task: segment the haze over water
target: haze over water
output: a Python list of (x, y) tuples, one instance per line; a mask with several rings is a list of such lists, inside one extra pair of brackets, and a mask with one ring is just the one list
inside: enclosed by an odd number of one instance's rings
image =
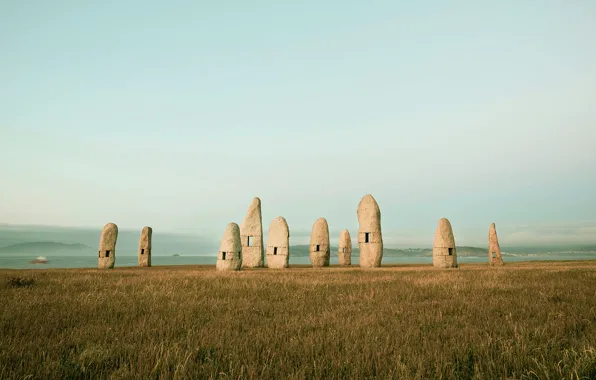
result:
[[(101, 229), (95, 230), (32, 226), (0, 226), (0, 268), (97, 268), (97, 248)], [(178, 265), (215, 264), (219, 244), (213, 239), (194, 235), (163, 233), (155, 232), (153, 236), (152, 265)], [(577, 246), (504, 247), (504, 258), (506, 262), (533, 260), (596, 260), (596, 246)], [(137, 266), (137, 250), (140, 231), (120, 230), (116, 252), (116, 267), (129, 266)], [(400, 250), (388, 248), (385, 253), (382, 264), (430, 264), (433, 260), (426, 249)], [(464, 248), (459, 248), (458, 259), (459, 263), (474, 262), (487, 262), (486, 248)], [(299, 243), (291, 243), (290, 265), (309, 264), (308, 247)], [(338, 264), (337, 251), (337, 239), (332, 238), (331, 264)], [(359, 260), (357, 246), (357, 242), (353, 242), (355, 249), (352, 259), (353, 265), (358, 265)], [(39, 256), (43, 256), (49, 261), (45, 264), (34, 264), (29, 262)], [(433, 246), (430, 240), (428, 247)]]

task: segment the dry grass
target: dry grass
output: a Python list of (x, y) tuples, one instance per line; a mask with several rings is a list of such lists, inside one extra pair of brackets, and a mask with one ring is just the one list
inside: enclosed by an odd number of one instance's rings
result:
[(35, 286), (14, 288), (3, 281), (0, 290), (0, 378), (249, 378), (253, 379), (356, 378), (483, 379), (512, 378), (545, 379), (596, 379), (596, 261), (568, 263), (510, 264), (498, 269), (480, 265), (465, 265), (457, 270), (434, 270), (425, 266), (390, 267), (373, 270), (327, 268), (321, 269), (295, 268), (287, 271), (251, 270), (238, 273), (216, 273), (212, 267), (177, 267), (125, 268), (108, 271), (87, 269), (14, 271), (0, 269), (0, 277), (23, 277), (35, 279)]
[(35, 280), (31, 278), (15, 277), (6, 277), (5, 280), (7, 286), (12, 287), (23, 287), (32, 286), (35, 282)]

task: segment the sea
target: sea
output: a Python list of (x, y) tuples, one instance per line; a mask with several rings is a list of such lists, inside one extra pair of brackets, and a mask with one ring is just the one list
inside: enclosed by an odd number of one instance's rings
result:
[[(61, 227), (0, 225), (0, 268), (22, 269), (69, 268), (96, 268), (98, 259), (97, 247), (101, 230), (69, 228)], [(208, 236), (172, 234), (154, 232), (152, 242), (152, 266), (191, 265), (215, 265), (219, 242)], [(519, 249), (515, 252), (502, 251), (504, 262), (580, 260), (596, 260), (596, 251), (574, 251), (570, 248)], [(124, 230), (119, 232), (116, 250), (116, 267), (137, 266), (137, 248), (140, 231), (130, 231)], [(386, 254), (383, 258), (383, 264), (432, 264), (432, 256), (413, 253), (398, 255)], [(304, 250), (304, 246), (296, 247), (290, 246), (290, 265), (310, 265), (309, 257)], [(487, 254), (473, 256), (458, 256), (458, 263), (478, 263), (487, 262)], [(339, 264), (337, 253), (332, 248), (330, 264)], [(41, 255), (48, 262), (36, 264), (31, 262)], [(352, 265), (358, 265), (359, 257), (353, 254)], [(296, 254), (292, 255), (293, 248)]]
[[(43, 252), (31, 252), (31, 256), (24, 257), (20, 255), (0, 255), (0, 268), (15, 269), (75, 268), (96, 268), (98, 261), (96, 255), (70, 255), (66, 256), (49, 254), (44, 256), (49, 262), (42, 264), (34, 264), (29, 262), (36, 258), (38, 253), (43, 254)], [(504, 254), (503, 258), (505, 262), (542, 261), (596, 260), (596, 254), (546, 254), (510, 255)], [(216, 255), (206, 256), (192, 255), (175, 257), (154, 255), (152, 259), (152, 266), (191, 265), (216, 265)], [(424, 256), (398, 257), (384, 256), (382, 264), (432, 264), (432, 257)], [(116, 267), (132, 267), (137, 266), (137, 256), (117, 253)], [(458, 263), (487, 263), (487, 257), (466, 256), (468, 257), (458, 257)], [(309, 258), (305, 256), (295, 257), (290, 256), (290, 265), (306, 265), (310, 264)], [(333, 251), (330, 264), (339, 264), (338, 258), (333, 256)], [(352, 265), (358, 265), (360, 257), (354, 256), (352, 260)]]

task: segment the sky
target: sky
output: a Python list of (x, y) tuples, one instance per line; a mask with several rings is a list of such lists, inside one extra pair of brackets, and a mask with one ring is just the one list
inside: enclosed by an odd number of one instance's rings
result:
[(262, 199), (264, 231), (276, 216), (285, 216), (296, 243), (305, 241), (316, 218), (326, 217), (334, 240), (344, 227), (357, 234), (356, 208), (362, 196), (371, 193), (379, 203), (386, 246), (430, 246), (439, 217), (450, 218), (458, 245), (486, 244), (489, 224), (496, 221), (501, 244), (568, 243), (596, 243), (596, 3), (590, 0), (560, 1), (350, 1), (152, 1), (0, 0), (0, 223), (53, 225), (100, 228), (109, 221), (134, 230), (149, 224), (156, 230), (220, 237), (228, 222), (241, 223), (253, 197)]

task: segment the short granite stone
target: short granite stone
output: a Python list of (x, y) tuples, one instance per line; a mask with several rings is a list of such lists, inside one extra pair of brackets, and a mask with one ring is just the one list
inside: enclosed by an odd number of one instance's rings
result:
[(221, 271), (237, 271), (241, 269), (242, 263), (242, 247), (240, 239), (240, 231), (239, 226), (235, 223), (229, 223), (224, 233), (218, 254), (218, 258), (216, 264), (216, 270)]
[(104, 226), (100, 239), (99, 250), (98, 269), (113, 269), (115, 265), (116, 253), (116, 246), (118, 234), (118, 228), (116, 224), (112, 223), (109, 223)]
[(289, 264), (290, 251), (289, 246), (289, 239), (290, 235), (288, 225), (284, 217), (279, 216), (271, 222), (269, 230), (266, 251), (267, 268), (279, 269), (288, 268)]

